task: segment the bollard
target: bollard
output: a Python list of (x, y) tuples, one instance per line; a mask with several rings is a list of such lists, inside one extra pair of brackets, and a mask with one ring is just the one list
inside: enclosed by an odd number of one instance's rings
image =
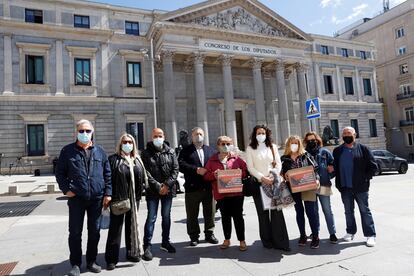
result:
[(10, 186), (9, 185), (8, 190), (9, 195), (17, 195), (17, 186)]
[(53, 184), (49, 184), (51, 185), (47, 185), (47, 193), (54, 193), (55, 191), (55, 185)]

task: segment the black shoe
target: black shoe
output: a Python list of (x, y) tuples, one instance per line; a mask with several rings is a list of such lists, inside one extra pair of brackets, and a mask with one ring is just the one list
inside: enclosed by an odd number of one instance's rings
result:
[(313, 241), (313, 234), (311, 234), (306, 238), (311, 241), (312, 239)]
[(151, 252), (151, 248), (150, 246), (148, 247), (144, 250), (144, 255), (143, 253), (142, 259), (146, 261), (151, 261), (153, 258), (153, 256)]
[(100, 273), (101, 271), (101, 266), (100, 266), (94, 262), (93, 263), (89, 263), (87, 266), (87, 268), (90, 272), (95, 273)]
[(211, 236), (206, 236), (205, 241), (212, 244), (218, 244), (219, 242), (217, 239), (214, 235), (214, 234), (209, 235)]
[(126, 259), (131, 262), (136, 262), (134, 263), (140, 262), (141, 258), (140, 256), (127, 256)]
[(75, 265), (71, 267), (71, 269), (67, 275), (70, 276), (80, 276), (80, 270), (79, 266)]
[(286, 252), (290, 252), (291, 250), (291, 248), (289, 247), (281, 247), (283, 248), (274, 247), (274, 249), (279, 250)]
[(307, 242), (307, 237), (305, 234), (304, 236), (300, 236), (298, 243), (299, 246), (305, 246)]
[(117, 265), (113, 263), (109, 263), (108, 265), (107, 263), (107, 268), (105, 268), (109, 271), (114, 270), (116, 266)]
[(195, 240), (191, 240), (190, 245), (190, 246), (194, 247), (198, 245), (199, 244), (199, 240), (197, 239)]
[(169, 253), (176, 253), (176, 249), (170, 244), (172, 243), (167, 242), (169, 243), (162, 244), (160, 248), (160, 249)]
[(320, 243), (319, 238), (318, 236), (313, 236), (313, 238), (311, 242), (311, 245), (310, 245), (312, 249), (316, 249), (319, 248), (319, 241)]
[(335, 244), (339, 243), (338, 242), (338, 239), (335, 234), (331, 234), (333, 235), (330, 235), (330, 243)]

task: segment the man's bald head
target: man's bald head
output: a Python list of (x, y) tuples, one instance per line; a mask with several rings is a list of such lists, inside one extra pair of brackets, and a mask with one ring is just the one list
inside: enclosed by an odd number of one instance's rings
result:
[(164, 133), (164, 131), (160, 128), (154, 128), (152, 131), (152, 137), (153, 139), (158, 138), (165, 138)]

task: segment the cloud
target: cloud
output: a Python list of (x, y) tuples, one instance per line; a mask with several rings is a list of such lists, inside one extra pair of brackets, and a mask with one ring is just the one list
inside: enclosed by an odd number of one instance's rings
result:
[[(320, 6), (323, 8), (325, 8), (329, 6), (333, 6), (335, 7), (340, 5), (342, 1), (343, 0), (321, 0), (320, 2)], [(397, 1), (399, 0), (395, 0)]]
[(310, 23), (309, 24), (310, 27), (314, 27), (314, 26), (323, 24), (326, 18), (325, 16), (321, 18)]
[(368, 4), (364, 3), (357, 6), (356, 6), (352, 9), (352, 13), (346, 17), (341, 19), (338, 19), (334, 14), (331, 18), (331, 22), (337, 25), (355, 20), (357, 18), (362, 16), (365, 12), (368, 7)]

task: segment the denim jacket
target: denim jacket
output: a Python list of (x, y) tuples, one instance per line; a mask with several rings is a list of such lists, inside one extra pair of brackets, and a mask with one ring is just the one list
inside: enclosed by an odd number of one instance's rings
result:
[(318, 173), (320, 177), (320, 184), (323, 186), (329, 186), (329, 188), (332, 184), (331, 179), (335, 176), (334, 173), (328, 173), (327, 169), (328, 165), (334, 165), (334, 160), (333, 156), (330, 152), (330, 151), (324, 148), (320, 148), (319, 151), (314, 158), (315, 158), (319, 168)]

